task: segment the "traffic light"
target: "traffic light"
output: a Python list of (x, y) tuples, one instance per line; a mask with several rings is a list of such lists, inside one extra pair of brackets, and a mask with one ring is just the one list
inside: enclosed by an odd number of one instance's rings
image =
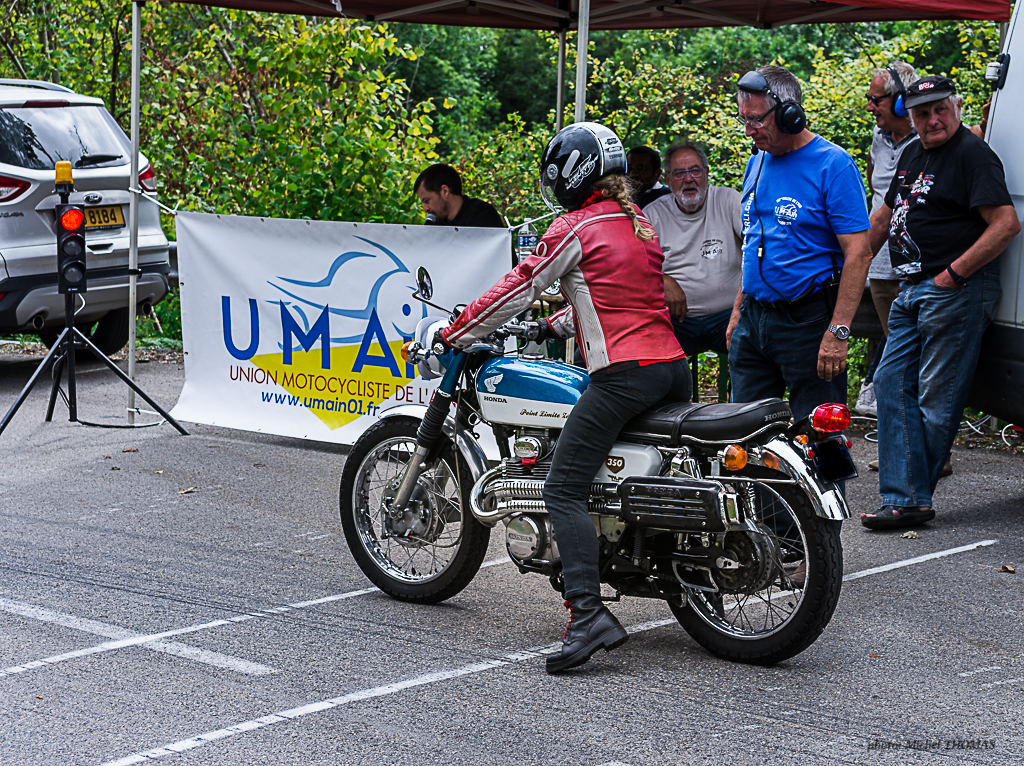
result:
[(54, 209), (56, 218), (58, 267), (58, 290), (61, 294), (86, 292), (86, 271), (84, 214), (82, 208), (76, 205), (56, 205)]

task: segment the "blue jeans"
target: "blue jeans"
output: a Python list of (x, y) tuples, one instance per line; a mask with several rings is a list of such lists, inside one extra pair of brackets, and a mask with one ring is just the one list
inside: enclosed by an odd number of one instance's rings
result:
[(930, 279), (915, 285), (906, 284), (892, 305), (889, 320), (889, 334), (882, 359), (874, 376), (878, 410), (879, 488), (883, 503), (903, 507), (932, 505), (932, 495), (957, 432), (977, 364), (982, 336), (995, 315), (1001, 293), (999, 263), (991, 263), (971, 276), (965, 285), (952, 290), (939, 287)]
[(599, 546), (597, 535), (587, 507), (589, 489), (622, 429), (634, 416), (664, 400), (689, 401), (691, 394), (691, 380), (685, 359), (611, 372), (598, 372), (593, 375), (587, 389), (573, 408), (557, 441), (550, 471), (543, 488), (543, 497), (553, 525), (563, 571), (566, 599), (583, 594), (600, 595)]
[(785, 306), (777, 308), (763, 306), (747, 295), (741, 308), (740, 320), (732, 336), (729, 357), (734, 402), (749, 402), (771, 397), (783, 398), (788, 387), (790, 394), (790, 406), (797, 421), (806, 417), (820, 404), (834, 402), (847, 404), (847, 378), (845, 372), (828, 382), (817, 376), (817, 364), (819, 349), (831, 319), (824, 299), (796, 307)]
[(728, 350), (726, 344), (726, 332), (732, 308), (713, 314), (697, 317), (686, 316), (682, 322), (673, 318), (672, 322), (674, 333), (688, 359), (694, 359), (700, 351), (711, 350), (724, 358), (728, 356)]

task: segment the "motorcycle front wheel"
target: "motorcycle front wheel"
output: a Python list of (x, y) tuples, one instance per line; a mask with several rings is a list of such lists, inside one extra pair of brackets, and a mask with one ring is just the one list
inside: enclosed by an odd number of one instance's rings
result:
[(739, 562), (739, 569), (718, 571), (711, 576), (718, 591), (684, 586), (688, 603), (668, 603), (679, 624), (704, 648), (723, 659), (759, 665), (770, 665), (789, 659), (807, 648), (822, 634), (836, 608), (842, 584), (842, 552), (839, 523), (817, 516), (803, 492), (793, 487), (735, 482), (748, 518), (752, 518), (757, 532), (730, 532), (726, 537), (727, 556)]
[(347, 543), (359, 567), (375, 586), (396, 599), (417, 603), (439, 603), (457, 594), (473, 579), (487, 552), (489, 529), (473, 518), (469, 510), (469, 491), (474, 481), (467, 463), (446, 437), (437, 457), (425, 467), (403, 514), (392, 513), (391, 502), (416, 449), (416, 433), (419, 421), (409, 418), (393, 418), (376, 423), (361, 436), (346, 459), (340, 489), (340, 516)]

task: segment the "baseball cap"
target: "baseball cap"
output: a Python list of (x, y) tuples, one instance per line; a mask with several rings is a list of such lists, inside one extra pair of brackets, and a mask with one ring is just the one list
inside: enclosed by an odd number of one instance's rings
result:
[(905, 107), (909, 109), (920, 105), (944, 99), (956, 94), (956, 86), (952, 79), (945, 77), (932, 75), (919, 79), (907, 87), (904, 102)]

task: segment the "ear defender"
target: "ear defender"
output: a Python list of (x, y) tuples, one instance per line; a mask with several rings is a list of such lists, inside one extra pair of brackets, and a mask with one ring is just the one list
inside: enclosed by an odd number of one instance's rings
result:
[(906, 117), (910, 114), (904, 104), (906, 95), (906, 89), (894, 65), (890, 64), (886, 69), (898, 89), (898, 93), (892, 101), (892, 110), (895, 116), (902, 118)]
[(807, 124), (806, 115), (800, 104), (795, 101), (781, 99), (772, 91), (763, 75), (755, 70), (746, 73), (737, 83), (737, 87), (742, 90), (753, 93), (763, 93), (769, 95), (777, 101), (776, 112), (776, 123), (782, 133), (793, 135), (798, 134), (806, 128)]

